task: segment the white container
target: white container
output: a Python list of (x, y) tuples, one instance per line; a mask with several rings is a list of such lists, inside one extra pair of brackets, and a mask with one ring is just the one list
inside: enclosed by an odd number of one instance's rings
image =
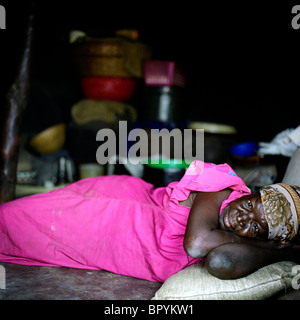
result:
[(104, 174), (104, 167), (99, 164), (93, 163), (86, 163), (80, 165), (79, 168), (80, 179), (91, 177), (103, 176)]

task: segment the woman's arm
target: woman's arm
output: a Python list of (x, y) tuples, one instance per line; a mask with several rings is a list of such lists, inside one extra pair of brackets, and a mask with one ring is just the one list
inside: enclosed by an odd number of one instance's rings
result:
[(184, 248), (189, 255), (196, 258), (207, 256), (206, 265), (209, 272), (218, 277), (224, 279), (232, 279), (241, 277), (249, 274), (266, 265), (280, 261), (293, 261), (300, 264), (300, 245), (295, 243), (283, 244), (279, 242), (271, 240), (261, 240), (241, 237), (232, 232), (218, 229), (219, 223), (219, 212), (222, 202), (229, 197), (230, 190), (224, 190), (219, 192), (203, 193), (199, 192), (194, 201), (190, 213), (184, 239)]
[(243, 243), (235, 243), (225, 244), (215, 248), (207, 255), (206, 266), (209, 272), (215, 276), (222, 279), (233, 279), (245, 276), (267, 265), (281, 261), (292, 261), (300, 264), (300, 246), (292, 243), (284, 245), (279, 242), (265, 241), (271, 245), (268, 247), (257, 246)]

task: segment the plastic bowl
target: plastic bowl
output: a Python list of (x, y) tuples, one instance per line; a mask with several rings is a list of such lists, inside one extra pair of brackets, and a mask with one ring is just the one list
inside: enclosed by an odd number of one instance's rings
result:
[(245, 157), (249, 157), (253, 155), (257, 150), (257, 144), (254, 142), (243, 142), (245, 143), (240, 143), (232, 146), (230, 149), (232, 155), (234, 156)]
[(29, 146), (38, 153), (42, 155), (50, 154), (58, 151), (62, 149), (65, 143), (66, 135), (66, 125), (63, 123), (59, 123), (61, 124), (54, 125), (44, 130), (33, 137), (29, 142)]
[(132, 78), (124, 77), (98, 77), (85, 77), (81, 78), (81, 84), (84, 95), (87, 99), (100, 100), (108, 100), (122, 102), (129, 100), (132, 96), (134, 92), (136, 85), (136, 79)]

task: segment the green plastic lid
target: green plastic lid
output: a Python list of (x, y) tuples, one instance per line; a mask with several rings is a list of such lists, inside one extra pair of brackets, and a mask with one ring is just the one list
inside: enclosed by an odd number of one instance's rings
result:
[(187, 161), (179, 159), (148, 159), (148, 162), (144, 164), (152, 168), (163, 169), (185, 169), (190, 165), (192, 161), (187, 160)]

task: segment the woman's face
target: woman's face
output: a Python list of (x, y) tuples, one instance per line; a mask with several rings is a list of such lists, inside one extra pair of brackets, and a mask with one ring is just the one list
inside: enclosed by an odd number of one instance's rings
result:
[(263, 239), (267, 239), (268, 233), (268, 225), (265, 216), (264, 212), (263, 207), (259, 193), (253, 193), (253, 194), (242, 197), (232, 202), (227, 206), (223, 209), (222, 213), (219, 218), (219, 225), (222, 230), (231, 231), (242, 237)]

